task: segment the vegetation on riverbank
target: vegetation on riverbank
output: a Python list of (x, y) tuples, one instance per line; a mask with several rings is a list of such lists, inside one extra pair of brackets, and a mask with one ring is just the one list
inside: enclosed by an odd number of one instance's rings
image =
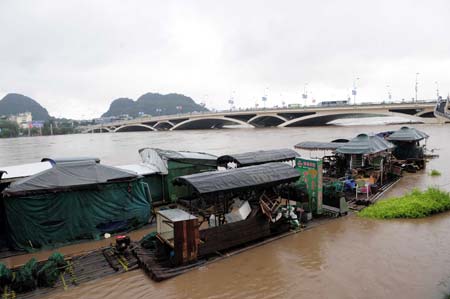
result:
[(429, 174), (431, 176), (440, 176), (441, 174), (441, 172), (435, 169), (432, 169)]
[(17, 137), (19, 134), (19, 127), (17, 124), (17, 123), (6, 120), (0, 120), (0, 138), (2, 138)]
[(450, 193), (441, 190), (437, 188), (429, 187), (426, 191), (421, 191), (416, 189), (402, 196), (380, 201), (372, 206), (368, 207), (359, 213), (359, 216), (369, 218), (385, 219), (402, 218), (422, 218), (433, 214), (450, 210)]

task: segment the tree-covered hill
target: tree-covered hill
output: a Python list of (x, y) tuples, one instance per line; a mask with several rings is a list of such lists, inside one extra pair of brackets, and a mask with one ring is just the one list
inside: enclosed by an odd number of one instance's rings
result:
[(5, 115), (14, 115), (19, 113), (28, 112), (32, 113), (33, 120), (39, 120), (46, 121), (50, 119), (50, 116), (47, 110), (34, 100), (26, 96), (20, 94), (12, 93), (8, 93), (4, 98), (0, 100), (0, 116)]
[[(104, 117), (117, 116), (125, 114), (135, 117), (139, 116), (139, 113), (143, 113), (149, 115), (167, 115), (198, 111), (196, 112), (207, 111), (207, 109), (200, 105), (194, 102), (192, 98), (179, 94), (170, 94), (164, 95), (156, 93), (146, 93), (138, 98), (136, 101), (128, 98), (121, 98), (117, 99), (112, 102), (108, 111), (101, 116)], [(181, 109), (177, 109), (177, 107), (181, 107)]]

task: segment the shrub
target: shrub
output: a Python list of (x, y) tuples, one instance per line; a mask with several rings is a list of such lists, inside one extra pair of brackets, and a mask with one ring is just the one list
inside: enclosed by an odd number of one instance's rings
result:
[(440, 176), (441, 174), (442, 173), (437, 170), (433, 169), (429, 174), (431, 176)]
[(436, 188), (429, 187), (426, 191), (420, 191), (416, 189), (411, 192), (407, 193), (403, 196), (389, 199), (381, 201), (365, 209), (358, 214), (362, 217), (383, 219), (404, 218), (419, 218), (428, 216), (437, 213), (450, 210), (450, 195), (449, 193)]

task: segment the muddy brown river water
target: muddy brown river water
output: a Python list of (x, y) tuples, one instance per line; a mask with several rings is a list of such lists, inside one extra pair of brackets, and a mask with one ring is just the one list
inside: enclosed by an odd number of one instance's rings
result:
[[(250, 298), (443, 298), (445, 293), (450, 293), (450, 213), (444, 213), (426, 219), (410, 220), (368, 220), (354, 216), (344, 217), (309, 230), (282, 239), (203, 267), (161, 283), (153, 282), (140, 270), (87, 283), (67, 291), (52, 294), (49, 298)], [(205, 131), (150, 132), (39, 137), (0, 140), (0, 165), (4, 166), (37, 161), (46, 156), (97, 156), (106, 164), (114, 165), (139, 162), (137, 150), (143, 147), (156, 147), (179, 150), (203, 151), (215, 154), (287, 147), (291, 148), (298, 142), (308, 140), (326, 141), (338, 138), (350, 138), (361, 132), (375, 132), (398, 129), (400, 125), (384, 126), (359, 126), (270, 129), (237, 129)], [(399, 195), (415, 187), (420, 188), (435, 185), (450, 191), (450, 125), (414, 125), (429, 134), (428, 148), (441, 156), (430, 162), (427, 167), (441, 171), (442, 177), (431, 177), (425, 172), (407, 175), (392, 189), (384, 197)], [(306, 157), (311, 154), (302, 152)]]

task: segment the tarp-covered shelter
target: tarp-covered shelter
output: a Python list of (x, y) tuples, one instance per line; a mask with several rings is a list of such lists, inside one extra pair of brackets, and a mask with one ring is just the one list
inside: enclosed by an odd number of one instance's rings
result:
[(386, 138), (389, 141), (403, 141), (408, 142), (421, 141), (421, 140), (429, 138), (429, 135), (424, 132), (421, 131), (414, 128), (406, 127), (402, 127), (402, 128), (398, 130), (393, 132), (391, 135)]
[(186, 196), (188, 191), (187, 188), (174, 188), (172, 183), (173, 179), (179, 176), (209, 171), (217, 169), (217, 156), (206, 153), (198, 152), (165, 150), (156, 148), (144, 148), (139, 151), (143, 164), (155, 170), (155, 174), (144, 175), (145, 181), (149, 184), (152, 191), (152, 195), (154, 202), (165, 202), (174, 201), (181, 197)]
[(226, 167), (228, 163), (235, 163), (238, 167), (242, 167), (267, 163), (274, 162), (279, 162), (295, 160), (295, 158), (300, 156), (297, 152), (291, 149), (278, 149), (274, 150), (263, 150), (259, 151), (236, 154), (226, 155), (220, 156), (217, 160), (218, 166), (222, 166)]
[(291, 166), (287, 164), (278, 162), (232, 169), (224, 171), (214, 171), (177, 177), (173, 182), (177, 185), (189, 186), (194, 193), (198, 195), (210, 194), (216, 192), (220, 192), (235, 191), (249, 188), (268, 187), (296, 181), (300, 176), (299, 172)]
[(15, 181), (3, 191), (3, 200), (9, 246), (15, 249), (45, 248), (72, 242), (83, 239), (97, 238), (104, 233), (131, 229), (147, 223), (150, 216), (151, 204), (150, 193), (147, 186), (137, 174), (99, 164), (94, 161), (80, 161), (82, 162), (58, 163), (49, 169), (29, 177)]
[(427, 139), (429, 135), (421, 131), (414, 128), (402, 127), (402, 128), (394, 132), (389, 136), (385, 138), (395, 144), (395, 148), (393, 152), (394, 156), (399, 159), (403, 160), (416, 159), (424, 159), (424, 147), (420, 145), (420, 141)]
[(395, 147), (393, 144), (376, 135), (360, 134), (358, 136), (352, 139), (348, 143), (344, 143), (343, 145), (336, 149), (336, 153), (347, 154), (361, 154), (365, 155), (378, 153), (391, 150)]
[(365, 167), (370, 165), (379, 168), (381, 164), (385, 160), (384, 156), (389, 156), (395, 146), (387, 140), (376, 135), (360, 134), (346, 143), (345, 143), (340, 147), (336, 149), (336, 153), (345, 155), (347, 161), (351, 169), (356, 168)]

